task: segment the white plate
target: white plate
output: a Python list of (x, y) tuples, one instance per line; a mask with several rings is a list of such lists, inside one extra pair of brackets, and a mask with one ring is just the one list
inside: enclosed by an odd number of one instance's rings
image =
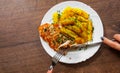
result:
[[(75, 1), (65, 1), (67, 2), (63, 2), (58, 4), (54, 6), (49, 10), (48, 11), (43, 18), (41, 24), (47, 23), (51, 23), (52, 21), (52, 14), (57, 11), (59, 10), (62, 11), (66, 6), (77, 7), (84, 10), (85, 11), (89, 14), (90, 14), (90, 18), (92, 19), (94, 28), (93, 37), (93, 42), (101, 41), (100, 37), (104, 36), (103, 35), (103, 25), (99, 16), (96, 11), (89, 6), (81, 2)], [(99, 49), (100, 45), (96, 45), (98, 46), (90, 47), (89, 46), (86, 50), (82, 49), (84, 50), (77, 50), (68, 52), (67, 55), (63, 56), (60, 60), (60, 62), (71, 64), (79, 63), (80, 62), (85, 61), (94, 55)], [(52, 49), (51, 49), (47, 43), (40, 37), (42, 45), (47, 53), (52, 57), (54, 56), (56, 52)]]

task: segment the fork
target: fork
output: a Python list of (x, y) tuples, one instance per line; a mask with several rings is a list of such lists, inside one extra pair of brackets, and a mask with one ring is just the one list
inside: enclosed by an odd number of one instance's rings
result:
[(65, 52), (66, 51), (62, 48), (67, 48), (69, 43), (71, 42), (69, 40), (65, 42), (58, 47), (59, 49), (60, 50), (56, 52), (56, 53), (52, 58), (52, 63), (49, 68), (47, 72), (47, 73), (51, 73), (53, 69), (57, 63), (61, 58)]
[(58, 51), (60, 52), (56, 52), (56, 53), (52, 58), (52, 63), (49, 68), (47, 72), (48, 73), (53, 70), (53, 69), (57, 63), (61, 58), (63, 55), (63, 51)]
[[(65, 50), (60, 50), (57, 52), (56, 53), (52, 58), (52, 62), (47, 72), (48, 73), (52, 73), (53, 68), (54, 68), (63, 55)], [(84, 47), (89, 45), (93, 45), (98, 44), (103, 42), (95, 42), (97, 43), (87, 44), (79, 44), (75, 45), (77, 44), (71, 45), (71, 47)], [(69, 44), (71, 42), (69, 40), (59, 46), (58, 48), (64, 47), (65, 46)]]

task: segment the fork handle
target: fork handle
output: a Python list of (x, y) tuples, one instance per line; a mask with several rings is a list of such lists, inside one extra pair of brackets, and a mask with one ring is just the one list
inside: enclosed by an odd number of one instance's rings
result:
[(52, 73), (53, 69), (50, 69), (46, 72), (48, 73)]
[(54, 66), (52, 65), (51, 64), (47, 72), (48, 73), (52, 73)]

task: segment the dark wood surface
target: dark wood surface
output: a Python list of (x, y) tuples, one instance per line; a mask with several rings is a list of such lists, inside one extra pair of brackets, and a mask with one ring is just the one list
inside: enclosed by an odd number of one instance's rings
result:
[[(43, 48), (39, 39), (39, 34), (37, 29), (45, 13), (54, 5), (61, 2), (65, 1), (67, 0), (0, 0), (0, 73), (46, 73), (46, 72), (48, 68), (51, 63), (51, 57), (47, 54)], [(88, 60), (84, 62), (76, 64), (71, 65), (60, 63), (58, 63), (53, 72), (56, 73), (120, 73), (120, 52), (112, 49), (104, 44), (102, 44), (99, 51), (91, 58)], [(85, 3), (91, 6), (100, 16), (103, 23), (105, 36), (109, 38), (113, 38), (111, 37), (116, 33), (120, 33), (120, 0), (77, 0)]]

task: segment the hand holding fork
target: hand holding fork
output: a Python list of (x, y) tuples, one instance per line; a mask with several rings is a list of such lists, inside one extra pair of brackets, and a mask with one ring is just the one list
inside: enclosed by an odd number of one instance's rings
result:
[(52, 63), (49, 68), (47, 72), (48, 73), (52, 73), (53, 69), (57, 63), (63, 55), (60, 53), (56, 53), (52, 58)]
[(57, 47), (61, 49), (57, 52), (56, 53), (52, 58), (52, 63), (49, 68), (47, 72), (48, 73), (52, 73), (53, 69), (58, 62), (60, 60), (64, 53), (64, 49), (63, 51), (61, 48), (66, 48), (67, 46), (70, 42), (69, 40), (67, 41), (59, 46), (60, 47)]

